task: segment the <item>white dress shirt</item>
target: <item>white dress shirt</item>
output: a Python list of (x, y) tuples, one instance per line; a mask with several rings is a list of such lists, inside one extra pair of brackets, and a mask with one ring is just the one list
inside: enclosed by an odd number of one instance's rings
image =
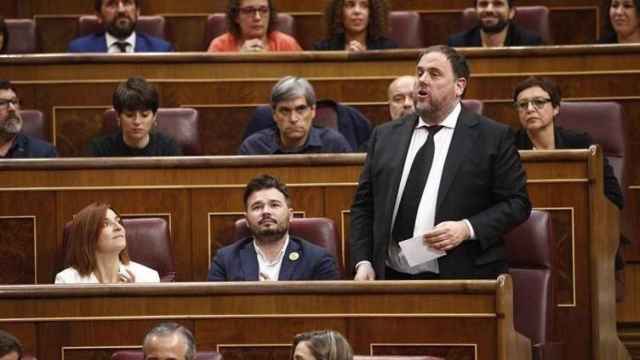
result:
[(134, 53), (136, 41), (136, 34), (134, 30), (129, 37), (123, 40), (117, 38), (107, 32), (105, 34), (107, 45), (107, 53), (121, 53), (120, 48), (116, 44), (116, 42), (124, 42), (128, 43), (127, 50), (126, 48), (126, 53)]
[[(461, 106), (459, 102), (445, 119), (439, 125), (443, 127), (434, 136), (434, 157), (418, 208), (413, 233), (413, 237), (425, 234), (435, 226), (435, 215), (439, 188), (449, 148), (461, 110)], [(392, 228), (394, 224), (402, 196), (413, 161), (418, 151), (425, 143), (429, 135), (427, 128), (428, 124), (420, 117), (413, 133), (405, 161), (393, 211)], [(415, 274), (426, 272), (440, 273), (437, 260), (427, 262), (411, 267), (408, 263), (399, 246), (392, 238), (388, 247), (387, 266), (402, 273)], [(469, 229), (472, 239), (474, 234), (473, 229), (468, 220), (464, 219)]]
[(289, 236), (287, 233), (285, 241), (276, 258), (273, 262), (268, 262), (263, 252), (259, 247), (254, 239), (253, 243), (257, 256), (258, 263), (259, 267), (259, 275), (258, 277), (260, 281), (276, 281), (279, 279), (279, 275), (282, 263), (289, 241)]

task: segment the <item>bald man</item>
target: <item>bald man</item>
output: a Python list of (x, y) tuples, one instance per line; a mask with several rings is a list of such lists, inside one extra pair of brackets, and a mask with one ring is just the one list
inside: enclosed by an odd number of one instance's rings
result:
[(415, 76), (400, 76), (392, 81), (388, 89), (388, 95), (389, 109), (391, 120), (395, 120), (415, 112), (413, 97), (413, 92), (416, 81)]

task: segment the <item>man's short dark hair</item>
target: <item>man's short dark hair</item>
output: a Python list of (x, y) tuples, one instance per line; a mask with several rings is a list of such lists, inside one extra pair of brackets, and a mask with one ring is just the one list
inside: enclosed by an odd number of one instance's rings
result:
[[(508, 5), (510, 9), (511, 8), (513, 7), (513, 2), (516, 0), (507, 0), (507, 5)], [(477, 7), (478, 1), (480, 0), (474, 0), (474, 7)]]
[(263, 174), (255, 177), (248, 183), (245, 189), (244, 198), (245, 208), (248, 204), (247, 203), (248, 198), (255, 192), (274, 188), (281, 192), (284, 196), (286, 200), (288, 205), (290, 204), (290, 198), (287, 186), (283, 183), (276, 177), (267, 174)]
[(468, 64), (465, 57), (460, 53), (453, 48), (445, 45), (435, 45), (427, 48), (421, 52), (418, 58), (418, 62), (424, 56), (430, 53), (434, 52), (438, 52), (443, 54), (448, 60), (451, 66), (456, 79), (463, 78), (465, 79), (467, 85), (466, 85), (462, 95), (464, 96), (468, 87), (469, 82), (470, 72)]
[(532, 76), (521, 82), (517, 84), (514, 90), (513, 95), (513, 101), (516, 102), (519, 94), (523, 91), (529, 88), (534, 87), (539, 87), (543, 90), (548, 93), (553, 107), (559, 107), (561, 100), (561, 92), (557, 84), (553, 81), (549, 79), (536, 77)]
[(16, 352), (18, 356), (18, 360), (22, 358), (23, 350), (22, 345), (18, 339), (14, 336), (7, 332), (0, 330), (0, 357), (2, 357), (13, 352)]
[[(186, 342), (187, 348), (185, 355), (185, 360), (192, 360), (195, 358), (196, 350), (196, 344), (195, 339), (191, 331), (183, 326), (174, 322), (165, 322), (157, 325), (153, 328), (147, 332), (143, 340), (143, 352), (145, 349), (145, 345), (150, 338), (154, 336), (163, 337), (170, 336), (176, 333), (180, 334)], [(145, 356), (146, 359), (146, 353)]]
[(113, 95), (113, 106), (117, 113), (121, 113), (124, 111), (146, 111), (150, 110), (155, 114), (159, 106), (159, 96), (156, 88), (141, 77), (133, 77), (119, 84)]
[[(100, 13), (103, 1), (106, 1), (104, 0), (95, 0), (94, 6), (97, 13)], [(134, 0), (137, 9), (140, 9), (142, 5), (142, 0)]]
[(11, 90), (15, 92), (16, 92), (15, 89), (10, 81), (6, 80), (0, 80), (0, 90)]
[[(239, 15), (241, 6), (242, 0), (229, 0), (226, 15), (226, 22), (228, 31), (237, 38), (241, 38), (241, 31), (240, 27), (237, 23), (236, 20)], [(269, 14), (269, 21), (267, 27), (267, 34), (268, 34), (275, 30), (275, 27), (277, 23), (277, 12), (273, 5), (272, 0), (268, 0)]]

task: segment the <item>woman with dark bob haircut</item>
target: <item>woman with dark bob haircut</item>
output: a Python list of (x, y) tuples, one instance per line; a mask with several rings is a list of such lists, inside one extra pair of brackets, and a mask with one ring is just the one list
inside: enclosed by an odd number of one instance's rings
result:
[(74, 215), (69, 232), (69, 250), (66, 263), (70, 266), (56, 275), (55, 283), (122, 283), (145, 282), (160, 282), (159, 275), (155, 270), (129, 260), (127, 249), (126, 232), (117, 212), (107, 204), (101, 203), (92, 203)]
[(336, 50), (359, 51), (389, 49), (398, 48), (397, 44), (384, 36), (388, 30), (387, 22), (389, 14), (389, 5), (387, 0), (333, 0), (328, 3), (325, 13), (325, 18), (328, 38), (313, 44), (313, 50)]
[(4, 54), (7, 53), (7, 49), (8, 45), (9, 37), (8, 31), (4, 18), (0, 16), (0, 54)]
[(331, 330), (323, 330), (321, 331), (311, 331), (296, 335), (293, 342), (290, 360), (353, 360), (353, 355), (351, 347), (345, 338), (339, 332)]
[(275, 51), (301, 51), (302, 49), (294, 38), (274, 29), (277, 21), (277, 14), (271, 0), (229, 0), (226, 17), (228, 31), (212, 40), (208, 48), (208, 52), (252, 52)]
[(640, 0), (610, 0), (609, 5), (609, 15), (606, 27), (605, 35), (600, 39), (600, 43), (640, 43)]

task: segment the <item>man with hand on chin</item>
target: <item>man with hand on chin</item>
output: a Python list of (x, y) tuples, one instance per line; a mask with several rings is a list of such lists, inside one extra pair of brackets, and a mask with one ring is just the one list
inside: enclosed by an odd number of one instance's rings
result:
[(247, 185), (244, 194), (244, 199), (246, 210), (245, 216), (251, 235), (217, 251), (212, 263), (208, 276), (208, 281), (249, 281), (302, 280), (334, 280), (339, 279), (335, 258), (324, 249), (305, 240), (289, 235), (289, 223), (293, 216), (293, 211), (287, 187), (276, 178), (269, 175), (260, 175), (251, 180)]
[(543, 40), (539, 35), (526, 31), (514, 24), (513, 20), (516, 14), (516, 10), (513, 5), (515, 0), (475, 0), (475, 7), (479, 22), (478, 25), (467, 31), (450, 36), (448, 40), (448, 46), (455, 47), (492, 47), (515, 46), (528, 46), (543, 45)]
[[(465, 58), (451, 47), (433, 46), (422, 52), (417, 65), (417, 81), (414, 91), (415, 113), (378, 126), (371, 135), (367, 156), (360, 178), (351, 210), (350, 253), (356, 280), (394, 279), (433, 279), (494, 278), (507, 270), (504, 245), (501, 236), (510, 229), (528, 218), (531, 208), (526, 188), (526, 177), (509, 127), (465, 109), (460, 102), (469, 81), (469, 69)], [(412, 261), (414, 253), (402, 250), (408, 238), (416, 251), (430, 250), (445, 255), (435, 259), (424, 256), (421, 262)]]

